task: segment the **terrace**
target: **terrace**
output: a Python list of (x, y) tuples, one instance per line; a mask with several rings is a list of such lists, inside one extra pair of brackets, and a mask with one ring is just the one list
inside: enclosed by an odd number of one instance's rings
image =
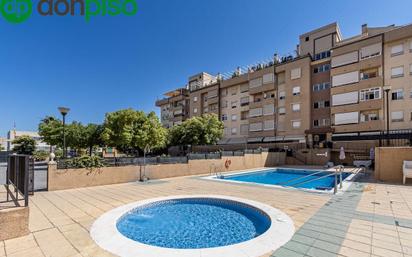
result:
[[(339, 256), (343, 257), (366, 256), (382, 257), (393, 256), (412, 256), (412, 188), (407, 186), (377, 183), (371, 178), (363, 175), (342, 194), (337, 195), (313, 193), (296, 190), (273, 188), (250, 184), (238, 184), (204, 179), (197, 175), (153, 180), (146, 183), (136, 182), (44, 192), (36, 192), (30, 199), (29, 229), (30, 233), (26, 236), (0, 242), (0, 256), (14, 257), (27, 256), (115, 256), (99, 247), (90, 235), (92, 224), (103, 214), (117, 207), (134, 202), (159, 197), (178, 195), (220, 195), (251, 200), (272, 206), (287, 214), (293, 221), (295, 232), (291, 240), (276, 251), (267, 253), (261, 257), (278, 256)], [(214, 256), (229, 256), (218, 250)], [(242, 251), (242, 255), (235, 256), (254, 256)]]

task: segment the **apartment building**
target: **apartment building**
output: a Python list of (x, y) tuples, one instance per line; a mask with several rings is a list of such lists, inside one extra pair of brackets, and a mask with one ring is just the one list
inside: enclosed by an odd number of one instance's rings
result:
[(336, 22), (300, 35), (295, 55), (290, 55), (280, 58), (275, 54), (273, 60), (244, 68), (238, 68), (229, 76), (218, 75), (214, 76), (204, 72), (189, 77), (186, 89), (179, 99), (185, 99), (186, 116), (176, 122), (174, 115), (170, 115), (170, 104), (174, 101), (175, 95), (167, 94), (168, 98), (155, 102), (161, 109), (163, 124), (167, 127), (177, 124), (186, 118), (211, 113), (218, 115), (224, 124), (224, 138), (218, 143), (225, 144), (271, 142), (305, 142), (311, 146), (343, 135), (375, 133), (386, 129), (385, 89), (389, 89), (390, 129), (412, 129), (412, 25), (401, 26), (373, 27), (362, 25), (360, 34), (350, 38), (344, 39)]
[(412, 31), (411, 26), (405, 26), (385, 33), (384, 38), (384, 61), (385, 85), (387, 85), (389, 90), (389, 129), (412, 129)]
[(331, 66), (331, 50), (336, 44), (342, 40), (342, 36), (339, 27), (337, 23), (333, 23), (304, 34), (300, 36), (300, 54), (309, 54), (312, 56), (311, 69), (311, 76), (310, 113), (311, 121), (310, 119), (309, 129), (305, 131), (307, 135), (307, 140), (310, 145), (319, 145), (320, 142), (329, 141), (331, 140), (332, 132), (330, 116), (331, 118), (331, 97), (330, 93), (331, 83), (331, 78), (330, 74)]
[(185, 120), (189, 117), (189, 100), (187, 99), (189, 95), (189, 91), (185, 88), (178, 88), (178, 89), (165, 93), (166, 98), (161, 99), (156, 101), (156, 106), (160, 107), (161, 115), (161, 121), (164, 127), (169, 128), (175, 125), (181, 124)]

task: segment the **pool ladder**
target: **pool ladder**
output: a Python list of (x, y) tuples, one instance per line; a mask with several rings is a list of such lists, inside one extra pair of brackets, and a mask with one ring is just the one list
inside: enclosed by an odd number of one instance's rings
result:
[(313, 173), (310, 174), (303, 177), (297, 178), (282, 182), (280, 185), (296, 186), (301, 185), (319, 180), (327, 177), (334, 176), (334, 194), (336, 194), (338, 190), (338, 183), (339, 185), (339, 189), (343, 189), (343, 183), (342, 174), (344, 170), (344, 166), (343, 165), (339, 165), (334, 167), (335, 168), (335, 172), (316, 178), (298, 182), (296, 183), (290, 184), (290, 182), (298, 181), (312, 176), (315, 175), (327, 172), (329, 171), (321, 171)]
[(210, 166), (210, 175), (214, 175), (215, 177), (219, 179), (223, 179), (224, 177), (224, 176), (221, 171), (219, 173), (219, 169), (213, 162)]

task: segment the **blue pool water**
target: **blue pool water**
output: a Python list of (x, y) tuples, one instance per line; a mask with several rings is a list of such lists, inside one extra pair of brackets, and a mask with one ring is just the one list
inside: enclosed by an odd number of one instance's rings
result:
[(185, 199), (168, 200), (136, 208), (119, 219), (117, 223), (117, 229), (125, 236), (131, 239), (145, 244), (168, 248), (189, 249), (206, 248), (223, 246), (238, 243), (252, 239), (262, 234), (270, 227), (271, 223), (270, 218), (263, 212), (251, 206), (241, 203), (228, 200), (209, 198), (189, 198)]
[[(277, 185), (293, 187), (298, 188), (302, 188), (320, 190), (329, 190), (333, 188), (335, 179), (334, 175), (322, 178), (318, 180), (310, 182), (304, 183), (304, 182), (330, 174), (332, 172), (325, 171), (321, 173), (313, 174), (321, 170), (311, 170), (289, 169), (275, 168), (277, 169), (273, 169), (267, 170), (228, 176), (223, 179), (229, 180), (245, 182), (249, 182), (261, 184), (272, 185)], [(342, 173), (342, 178), (343, 180), (348, 177), (351, 173)], [(338, 178), (339, 181), (339, 175)]]

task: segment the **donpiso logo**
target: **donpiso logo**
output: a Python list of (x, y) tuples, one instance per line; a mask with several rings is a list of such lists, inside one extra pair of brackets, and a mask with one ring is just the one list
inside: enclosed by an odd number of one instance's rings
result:
[[(104, 16), (114, 16), (123, 14), (124, 15), (131, 16), (136, 14), (138, 9), (136, 0), (40, 0), (35, 7), (40, 16), (51, 16), (55, 15), (60, 16), (64, 16), (68, 15), (75, 16), (79, 15), (85, 17), (86, 21), (90, 21), (91, 17), (99, 15)], [(33, 11), (33, 4), (31, 0), (0, 0), (0, 11), (4, 19), (11, 23), (20, 23), (28, 19), (31, 15)]]

